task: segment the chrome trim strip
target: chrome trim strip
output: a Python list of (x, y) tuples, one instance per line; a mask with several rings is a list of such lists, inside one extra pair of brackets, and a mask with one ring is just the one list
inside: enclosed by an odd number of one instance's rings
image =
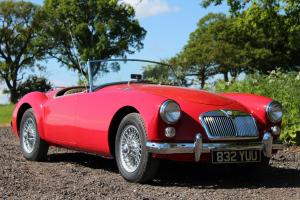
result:
[(147, 142), (146, 145), (148, 152), (162, 154), (173, 154), (190, 153), (194, 153), (195, 144), (193, 143), (163, 143)]
[(225, 143), (203, 143), (201, 134), (196, 134), (195, 137), (194, 143), (165, 143), (147, 142), (146, 147), (147, 151), (151, 153), (162, 154), (177, 154), (194, 153), (196, 163), (200, 160), (202, 153), (209, 153), (215, 150), (262, 150), (266, 157), (271, 157), (272, 153), (272, 150), (279, 150), (283, 149), (283, 145), (279, 143), (273, 143), (273, 138), (270, 133), (266, 132), (264, 135), (263, 140), (259, 142), (255, 142), (239, 143), (235, 142)]
[(231, 143), (207, 143), (203, 144), (203, 153), (210, 153), (211, 151), (218, 150), (262, 150), (264, 145), (258, 142), (254, 142), (252, 143), (243, 144)]
[[(233, 116), (246, 116), (250, 114), (237, 110), (215, 110), (213, 111), (209, 111), (205, 113), (201, 114), (205, 116), (211, 116), (213, 117), (218, 116), (222, 117), (220, 116), (228, 116), (226, 117)], [(229, 114), (230, 112), (230, 116)]]

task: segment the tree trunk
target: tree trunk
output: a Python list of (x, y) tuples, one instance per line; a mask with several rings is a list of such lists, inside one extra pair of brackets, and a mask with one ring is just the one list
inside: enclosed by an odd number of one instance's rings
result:
[(224, 76), (224, 80), (225, 82), (229, 82), (228, 72), (224, 72), (223, 74)]
[(17, 88), (13, 88), (11, 89), (10, 90), (10, 102), (14, 104), (16, 104), (18, 101), (18, 93), (16, 89)]
[(201, 83), (201, 89), (203, 89), (205, 85), (205, 78), (202, 78)]
[(206, 79), (206, 77), (205, 70), (201, 70), (200, 73), (200, 78), (199, 76), (201, 87), (201, 89), (203, 89), (205, 85)]

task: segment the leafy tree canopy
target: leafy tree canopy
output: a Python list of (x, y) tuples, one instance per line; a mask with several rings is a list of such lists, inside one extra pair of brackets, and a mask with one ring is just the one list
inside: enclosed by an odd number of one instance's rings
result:
[(223, 14), (215, 14), (211, 13), (199, 20), (198, 25), (196, 30), (190, 34), (190, 37), (187, 44), (184, 46), (183, 50), (179, 55), (180, 60), (183, 60), (188, 67), (190, 72), (198, 77), (201, 83), (201, 87), (203, 88), (206, 80), (211, 76), (219, 73), (223, 73), (226, 78), (229, 71), (236, 72), (238, 67), (239, 60), (238, 53), (239, 55), (238, 47), (233, 43), (231, 43), (232, 38), (231, 21)]
[(235, 42), (238, 42), (247, 54), (247, 63), (248, 69), (252, 70), (252, 71), (256, 69), (264, 73), (280, 67), (285, 70), (295, 70), (300, 64), (299, 56), (300, 50), (299, 46), (300, 32), (295, 31), (290, 27), (299, 27), (300, 23), (296, 22), (291, 23), (289, 16), (280, 13), (279, 7), (275, 5), (272, 7), (266, 7), (260, 4), (253, 3), (253, 5), (243, 12), (239, 16), (235, 18), (234, 26), (235, 32)]
[[(288, 1), (262, 1), (229, 1), (234, 4), (232, 8), (237, 8), (238, 13), (235, 15), (227, 16), (223, 14), (213, 14), (211, 13), (199, 20), (197, 28), (190, 36), (189, 40), (181, 52), (177, 55), (179, 62), (185, 62), (189, 70), (199, 74), (198, 79), (202, 82), (202, 88), (207, 78), (215, 73), (223, 73), (226, 81), (228, 81), (228, 73), (234, 78), (241, 72), (252, 73), (257, 71), (265, 74), (277, 68), (280, 68), (287, 71), (296, 70), (300, 65), (300, 35), (299, 6), (295, 8), (291, 5), (299, 4)], [(223, 1), (207, 1), (207, 2), (219, 4)], [(235, 2), (241, 3), (239, 7), (234, 7)], [(248, 3), (248, 7), (244, 7), (242, 3)]]
[(144, 79), (149, 80), (153, 82), (158, 84), (179, 85), (183, 84), (184, 85), (188, 86), (186, 80), (186, 74), (187, 72), (182, 70), (181, 66), (178, 65), (175, 61), (171, 59), (172, 60), (163, 60), (160, 62), (165, 64), (161, 65), (159, 64), (155, 65), (148, 65), (144, 67), (143, 76)]
[[(139, 24), (135, 16), (134, 9), (128, 4), (120, 3), (116, 0), (66, 0), (62, 1), (58, 0), (45, 0), (44, 5), (44, 10), (48, 15), (47, 19), (45, 41), (53, 47), (48, 53), (51, 57), (56, 58), (59, 62), (71, 69), (82, 72), (78, 62), (85, 62), (89, 59), (105, 59), (114, 56), (119, 56), (123, 57), (135, 51), (133, 50), (140, 50), (143, 46), (142, 41), (145, 36), (146, 32)], [(86, 74), (85, 70), (83, 73)], [(100, 66), (98, 66), (100, 71)]]
[(33, 69), (35, 65), (35, 60), (43, 58), (48, 47), (46, 43), (41, 42), (40, 36), (42, 31), (43, 21), (44, 19), (39, 7), (29, 2), (13, 1), (10, 0), (6, 1), (0, 1), (0, 80), (4, 81), (10, 93), (10, 100), (13, 104), (17, 101), (18, 85), (23, 75), (25, 69)]

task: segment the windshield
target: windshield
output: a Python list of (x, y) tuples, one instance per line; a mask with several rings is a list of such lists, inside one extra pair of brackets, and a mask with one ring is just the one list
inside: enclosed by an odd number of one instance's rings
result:
[(104, 85), (122, 82), (126, 82), (130, 81), (135, 82), (147, 82), (152, 83), (174, 85), (178, 85), (178, 81), (174, 72), (171, 66), (166, 64), (153, 61), (142, 60), (132, 59), (110, 59), (112, 60), (107, 60), (89, 61), (90, 70), (89, 71), (89, 77), (91, 85), (92, 90), (96, 89)]

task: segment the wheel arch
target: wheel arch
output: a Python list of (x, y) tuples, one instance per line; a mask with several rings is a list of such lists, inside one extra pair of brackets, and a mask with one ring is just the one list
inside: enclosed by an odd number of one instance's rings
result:
[(33, 107), (28, 103), (23, 103), (18, 110), (17, 115), (17, 131), (19, 135), (20, 133), (20, 127), (21, 121), (23, 116), (26, 111), (27, 110)]
[(131, 113), (140, 113), (135, 107), (131, 106), (124, 106), (117, 111), (113, 117), (109, 126), (108, 133), (109, 149), (112, 156), (114, 157), (115, 153), (115, 147), (114, 149), (115, 144), (115, 140), (118, 128), (120, 123), (125, 116)]
[(38, 128), (39, 133), (41, 138), (44, 139), (43, 118), (43, 103), (48, 99), (46, 95), (44, 93), (38, 92), (31, 92), (20, 99), (20, 100), (17, 104), (13, 112), (12, 120), (12, 124), (11, 122), (13, 133), (17, 136), (19, 136), (20, 132), (20, 126), (22, 118), (22, 117), (26, 111), (27, 110), (31, 108), (32, 109), (33, 109), (34, 114)]

